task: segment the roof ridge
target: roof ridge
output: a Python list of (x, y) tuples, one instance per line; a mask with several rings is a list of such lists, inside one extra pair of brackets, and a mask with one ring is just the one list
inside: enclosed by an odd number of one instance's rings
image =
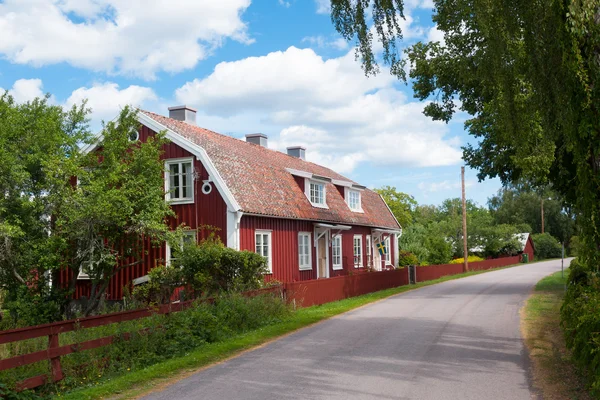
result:
[[(357, 184), (359, 183), (339, 173), (328, 167), (307, 160), (292, 156), (284, 152), (245, 141), (241, 139), (223, 134), (197, 125), (194, 125), (149, 111), (141, 109), (138, 109), (151, 117), (155, 116), (169, 120), (176, 124), (185, 124), (184, 128), (191, 128), (194, 130), (199, 130), (200, 132), (218, 135), (220, 137), (226, 138), (229, 140), (234, 140), (245, 144), (249, 146), (254, 146), (253, 149), (260, 149), (259, 152), (264, 150), (273, 152), (279, 155), (284, 155), (307, 164), (310, 164), (319, 168), (322, 168), (330, 172), (335, 176), (342, 176), (345, 180)], [(180, 135), (180, 132), (175, 132)]]

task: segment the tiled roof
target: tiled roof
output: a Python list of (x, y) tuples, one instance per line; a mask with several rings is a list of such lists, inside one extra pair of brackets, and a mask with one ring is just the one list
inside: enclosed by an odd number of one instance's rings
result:
[(326, 183), (326, 201), (328, 209), (313, 207), (292, 175), (287, 169), (294, 169), (333, 179), (354, 182), (328, 168), (286, 154), (214, 132), (203, 128), (146, 111), (140, 110), (148, 117), (186, 139), (204, 148), (243, 212), (268, 216), (367, 226), (392, 229), (399, 229), (399, 225), (380, 196), (372, 190), (366, 189), (362, 191), (361, 198), (363, 213), (354, 212), (350, 210), (343, 197), (333, 183)]

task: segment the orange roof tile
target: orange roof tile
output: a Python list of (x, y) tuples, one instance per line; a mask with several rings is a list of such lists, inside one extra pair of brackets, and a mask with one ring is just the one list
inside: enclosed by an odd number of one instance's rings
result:
[(326, 183), (326, 202), (328, 209), (313, 207), (292, 175), (286, 168), (303, 171), (328, 178), (356, 183), (328, 168), (286, 154), (214, 132), (203, 128), (146, 111), (139, 110), (150, 118), (186, 139), (204, 148), (244, 213), (286, 218), (309, 220), (392, 229), (400, 229), (399, 225), (382, 198), (374, 191), (367, 189), (362, 190), (361, 198), (363, 213), (351, 211), (344, 199), (333, 183)]

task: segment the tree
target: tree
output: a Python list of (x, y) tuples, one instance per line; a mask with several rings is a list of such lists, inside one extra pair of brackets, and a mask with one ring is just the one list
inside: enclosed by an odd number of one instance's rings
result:
[[(54, 185), (53, 171), (56, 165), (68, 162), (76, 163), (79, 157), (78, 144), (86, 141), (89, 137), (87, 126), (85, 103), (67, 110), (48, 103), (48, 97), (18, 105), (7, 92), (0, 96), (0, 287), (6, 291), (6, 302), (26, 311), (28, 323), (42, 323), (59, 317), (60, 307), (55, 307), (55, 299), (62, 297), (57, 291), (52, 292), (48, 284), (49, 272), (57, 269), (61, 261), (60, 256), (51, 249), (49, 233), (53, 231), (51, 217), (57, 211), (51, 199), (64, 193), (64, 182), (58, 186)], [(46, 307), (46, 311), (30, 312), (36, 305)], [(24, 295), (28, 298), (19, 301)]]
[[(165, 141), (164, 135), (150, 136), (146, 142), (131, 141), (132, 133), (137, 133), (139, 126), (135, 111), (126, 106), (117, 119), (104, 125), (102, 132), (102, 139), (96, 150), (76, 158), (50, 166), (54, 186), (64, 188), (49, 197), (54, 206), (51, 240), (57, 254), (63, 255), (70, 274), (70, 291), (74, 290), (79, 271), (87, 273), (91, 280), (91, 293), (83, 312), (87, 316), (96, 309), (108, 286), (110, 279), (121, 270), (141, 263), (150, 246), (159, 244), (170, 238), (170, 229), (166, 219), (174, 214), (164, 197), (163, 164), (160, 159)], [(69, 176), (77, 176), (77, 183), (74, 187), (68, 180)]]
[(418, 205), (414, 197), (402, 192), (398, 192), (395, 187), (385, 186), (385, 187), (374, 190), (382, 196), (390, 208), (390, 209), (402, 227), (405, 228), (412, 224), (413, 220), (413, 210)]
[[(47, 97), (23, 104), (17, 103), (5, 92), (0, 99), (0, 287), (6, 291), (5, 307), (13, 311), (14, 317), (28, 323), (41, 323), (59, 319), (71, 308), (69, 304), (80, 271), (86, 271), (91, 277), (92, 293), (83, 311), (87, 315), (95, 310), (106, 290), (110, 278), (121, 269), (140, 262), (149, 245), (166, 239), (169, 234), (167, 217), (173, 214), (164, 198), (163, 166), (160, 157), (164, 137), (160, 134), (144, 143), (130, 141), (130, 134), (139, 127), (134, 110), (125, 107), (116, 121), (104, 125), (102, 141), (97, 151), (85, 155), (79, 148), (89, 142), (91, 137), (87, 122), (88, 109), (82, 104), (66, 110), (48, 103)], [(58, 273), (62, 268), (69, 273), (69, 288), (58, 286)]]
[[(570, 204), (574, 204), (581, 220), (582, 258), (596, 271), (600, 263), (600, 178), (600, 128), (598, 124), (600, 88), (600, 62), (600, 5), (598, 1), (552, 0), (533, 2), (529, 0), (435, 0), (434, 22), (444, 34), (444, 42), (419, 43), (411, 47), (408, 52), (415, 95), (422, 100), (429, 100), (424, 113), (436, 120), (449, 121), (458, 109), (472, 116), (465, 125), (470, 134), (478, 138), (478, 145), (464, 147), (464, 157), (468, 165), (479, 170), (479, 178), (499, 177), (505, 185), (523, 178), (540, 185), (550, 183)], [(397, 21), (403, 17), (403, 1), (372, 1), (332, 0), (332, 19), (336, 28), (346, 39), (358, 39), (357, 53), (367, 74), (378, 71), (372, 46), (373, 34), (383, 43), (383, 62), (391, 67), (393, 73), (404, 79), (398, 67), (395, 42), (403, 38)], [(367, 29), (368, 7), (372, 10), (374, 30)]]
[(489, 208), (496, 224), (509, 224), (516, 225), (524, 223), (530, 226), (530, 230), (521, 230), (524, 232), (541, 233), (541, 222), (542, 200), (545, 223), (545, 231), (557, 238), (562, 242), (568, 243), (571, 237), (575, 232), (575, 221), (570, 207), (565, 207), (561, 196), (550, 189), (546, 189), (541, 193), (527, 185), (521, 184), (517, 185), (510, 185), (499, 190), (497, 195), (489, 199)]

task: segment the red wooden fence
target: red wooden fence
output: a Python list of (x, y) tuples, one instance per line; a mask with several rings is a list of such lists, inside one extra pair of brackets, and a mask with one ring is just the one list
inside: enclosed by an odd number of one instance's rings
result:
[[(332, 278), (288, 283), (284, 284), (287, 299), (295, 302), (299, 305), (305, 307), (319, 305), (381, 290), (408, 284), (408, 268), (378, 272), (370, 272), (349, 276), (341, 276)], [(444, 276), (457, 274), (463, 272), (463, 264), (445, 264), (416, 267), (416, 278), (418, 282), (434, 280)], [(469, 263), (469, 269), (474, 271), (491, 269), (515, 264), (520, 262), (520, 256), (515, 256)]]
[(307, 281), (303, 281), (284, 284), (286, 297), (290, 301), (294, 301), (299, 305), (303, 307), (322, 304), (369, 293), (385, 289), (404, 285), (408, 284), (408, 269), (400, 269), (396, 270), (364, 273), (348, 276), (341, 276), (332, 278)]
[[(0, 331), (0, 345), (3, 344), (41, 337), (48, 336), (48, 349), (0, 360), (0, 371), (14, 368), (46, 360), (50, 360), (51, 376), (41, 375), (30, 378), (18, 384), (17, 390), (29, 389), (45, 384), (49, 379), (54, 382), (61, 380), (64, 376), (61, 366), (60, 357), (73, 353), (110, 345), (117, 337), (110, 336), (73, 344), (60, 346), (59, 335), (63, 333), (145, 318), (157, 314), (164, 314), (181, 311), (190, 307), (194, 301), (188, 301), (179, 303), (167, 304), (156, 308), (140, 309), (17, 329), (4, 331)], [(408, 268), (396, 270), (366, 273), (315, 280), (286, 283), (283, 287), (278, 286), (245, 293), (248, 297), (264, 293), (285, 291), (286, 298), (304, 307), (326, 303), (408, 284)], [(416, 277), (418, 282), (437, 279), (443, 276), (462, 273), (463, 264), (445, 264), (431, 266), (417, 267)], [(520, 262), (520, 257), (516, 256), (469, 263), (469, 270), (483, 270), (511, 265)], [(129, 340), (129, 334), (119, 335), (119, 340)]]
[[(8, 343), (21, 341), (41, 337), (48, 336), (48, 349), (0, 360), (0, 371), (14, 368), (46, 360), (50, 360), (51, 376), (41, 375), (24, 380), (17, 385), (17, 390), (31, 389), (47, 383), (49, 377), (52, 382), (63, 380), (64, 376), (61, 366), (60, 357), (73, 353), (110, 345), (118, 337), (114, 335), (68, 345), (60, 346), (59, 339), (60, 334), (77, 330), (93, 328), (106, 325), (145, 318), (158, 314), (165, 314), (182, 311), (193, 306), (194, 300), (184, 302), (168, 304), (153, 308), (141, 309), (108, 314), (16, 329), (0, 331), (0, 345)], [(260, 294), (281, 292), (282, 288), (278, 285), (274, 287), (247, 292), (243, 294), (250, 297)], [(129, 340), (130, 334), (119, 335), (118, 340)], [(213, 299), (207, 299), (210, 303)]]

